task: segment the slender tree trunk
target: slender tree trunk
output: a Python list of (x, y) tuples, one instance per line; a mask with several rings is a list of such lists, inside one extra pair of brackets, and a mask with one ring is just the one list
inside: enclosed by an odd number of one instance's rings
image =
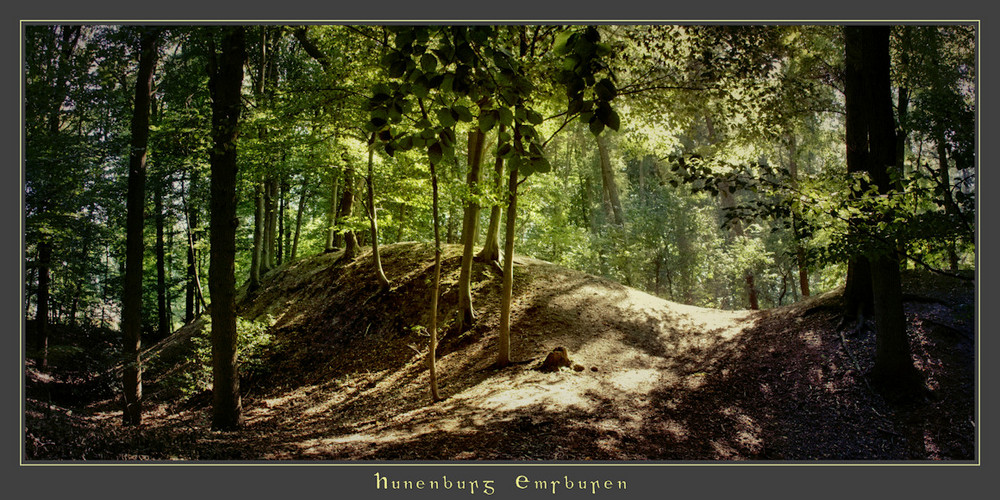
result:
[(52, 244), (44, 234), (38, 244), (38, 282), (36, 320), (36, 343), (35, 347), (37, 351), (36, 366), (43, 368), (47, 367), (49, 307), (50, 299), (50, 273), (52, 249)]
[(233, 429), (239, 427), (242, 421), (237, 362), (237, 337), (235, 307), (235, 237), (238, 221), (236, 213), (237, 143), (245, 51), (244, 27), (227, 27), (220, 58), (217, 63), (214, 46), (211, 51), (210, 87), (213, 99), (213, 132), (214, 148), (211, 154), (211, 203), (210, 236), (212, 252), (210, 256), (209, 283), (212, 302), (211, 315), (212, 323), (211, 330), (213, 369), (213, 406), (212, 427), (216, 429)]
[[(511, 343), (510, 320), (513, 277), (513, 255), (516, 224), (516, 219), (518, 176), (518, 169), (516, 164), (511, 164), (509, 168), (508, 193), (508, 205), (506, 215), (504, 256), (502, 286), (500, 329), (498, 343), (498, 352), (496, 364), (501, 367), (509, 365), (511, 361)], [(520, 135), (515, 129), (515, 141), (520, 141)]]
[[(937, 150), (939, 159), (938, 182), (941, 186), (945, 211), (946, 215), (950, 218), (958, 214), (955, 205), (952, 194), (951, 178), (949, 168), (947, 149), (945, 143), (944, 134), (939, 131), (936, 139), (937, 145)], [(947, 250), (950, 271), (954, 272), (958, 272), (958, 257), (954, 238), (948, 237)]]
[(257, 182), (254, 187), (255, 198), (254, 231), (250, 274), (248, 286), (248, 293), (252, 293), (259, 289), (261, 282), (261, 269), (263, 238), (263, 229), (265, 213), (265, 208), (262, 183)]
[(368, 150), (368, 170), (366, 179), (367, 189), (367, 208), (370, 225), (374, 270), (377, 279), (382, 287), (387, 289), (391, 286), (383, 270), (379, 251), (378, 238), (377, 213), (374, 204), (373, 169), (374, 145), (375, 137), (374, 132), (369, 139)]
[(170, 332), (169, 318), (167, 311), (166, 282), (164, 227), (165, 221), (162, 192), (164, 182), (161, 178), (155, 185), (154, 206), (156, 221), (156, 245), (157, 295), (157, 327), (159, 339), (165, 338)]
[[(470, 199), (465, 208), (462, 233), (463, 250), (459, 281), (459, 331), (464, 331), (470, 328), (475, 320), (475, 312), (473, 307), (471, 289), (471, 276), (474, 248), (476, 237), (480, 208), (478, 202), (474, 199)], [(469, 171), (467, 177), (467, 183), (471, 195), (476, 196), (480, 179), (480, 170), (485, 144), (485, 134), (476, 129), (468, 134), (468, 153)]]
[(126, 227), (126, 261), (122, 305), (122, 322), (124, 361), (123, 380), (123, 396), (124, 400), (123, 423), (127, 425), (140, 425), (142, 410), (141, 406), (142, 392), (140, 354), (140, 339), (142, 323), (143, 220), (147, 148), (149, 135), (150, 103), (154, 70), (157, 56), (157, 31), (150, 30), (143, 34), (140, 44), (140, 53), (131, 130), (131, 148), (126, 205), (127, 214)]
[[(793, 234), (795, 238), (795, 247), (800, 289), (803, 297), (810, 297), (809, 282), (809, 273), (805, 249), (801, 242), (800, 227), (801, 223), (798, 210), (792, 212), (792, 224)], [(797, 154), (796, 139), (794, 133), (789, 134), (789, 171), (792, 187), (797, 189), (798, 183), (798, 175)]]
[(291, 249), (290, 260), (294, 260), (296, 257), (300, 238), (302, 219), (305, 204), (307, 200), (308, 192), (308, 184), (304, 181), (301, 187), (301, 191), (298, 204), (296, 211), (296, 220), (294, 233), (294, 237)]
[(600, 157), (602, 176), (605, 188), (607, 191), (614, 218), (614, 223), (619, 226), (623, 225), (623, 213), (617, 186), (614, 179), (614, 174), (612, 170), (605, 135), (598, 135), (597, 141)]
[(331, 174), (331, 194), (327, 225), (327, 238), (324, 252), (332, 252), (335, 247), (336, 225), (338, 209), (339, 191), (339, 177), (335, 172)]
[[(348, 164), (345, 169), (344, 176), (344, 184), (338, 219), (342, 220), (351, 216), (353, 212), (355, 181), (354, 169), (352, 165)], [(344, 231), (343, 235), (345, 248), (343, 256), (341, 258), (347, 261), (354, 259), (357, 255), (358, 251), (358, 245), (356, 236), (353, 230)]]
[(399, 213), (399, 217), (395, 239), (395, 243), (399, 243), (402, 241), (402, 237), (405, 225), (406, 207), (406, 203), (398, 202)]
[[(494, 263), (498, 266), (501, 259), (498, 236), (502, 210), (500, 204), (494, 204), (491, 208), (488, 228), (486, 234), (484, 245), (481, 251), (476, 255), (476, 259), (483, 262)], [(503, 170), (504, 160), (502, 156), (497, 154), (495, 160), (494, 169), (495, 177), (495, 192), (499, 193), (503, 188)], [(505, 133), (505, 125), (501, 123), (499, 126), (499, 134)]]
[(287, 199), (287, 183), (282, 179), (278, 184), (279, 193), (278, 196), (277, 234), (276, 265), (280, 266), (284, 261), (284, 240), (286, 239), (285, 230), (285, 219)]
[(429, 330), (430, 336), (428, 359), (431, 399), (435, 402), (441, 399), (438, 390), (436, 360), (437, 338), (437, 322), (441, 261), (441, 246), (439, 212), (439, 198), (437, 172), (434, 162), (430, 162), (432, 186), (432, 201), (435, 247), (435, 257), (433, 289), (431, 300), (431, 318)]
[(261, 273), (264, 274), (276, 267), (275, 252), (275, 248), (278, 196), (278, 182), (272, 175), (266, 180), (264, 193), (265, 207), (264, 246), (263, 244), (261, 267)]

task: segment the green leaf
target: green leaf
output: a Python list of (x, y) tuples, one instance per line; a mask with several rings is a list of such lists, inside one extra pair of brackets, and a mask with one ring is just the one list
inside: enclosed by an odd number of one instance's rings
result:
[(424, 53), (420, 60), (420, 65), (422, 70), (426, 73), (430, 73), (436, 70), (437, 64), (437, 59), (434, 55), (429, 53)]
[(491, 110), (486, 112), (481, 113), (479, 117), (479, 129), (484, 133), (488, 132), (494, 128), (498, 115), (497, 110)]
[(607, 126), (613, 130), (618, 131), (620, 127), (620, 120), (619, 116), (616, 111), (612, 109), (609, 114), (605, 123)]
[(502, 107), (498, 109), (500, 122), (507, 126), (512, 126), (514, 120), (514, 116), (510, 109), (506, 107)]
[(551, 171), (551, 165), (547, 159), (543, 156), (535, 156), (530, 159), (529, 163), (533, 172), (542, 173), (546, 173)]
[(526, 117), (527, 121), (534, 125), (538, 125), (544, 121), (543, 117), (538, 113), (532, 110), (526, 110)]
[(445, 127), (449, 127), (455, 124), (456, 122), (455, 118), (452, 115), (451, 109), (445, 108), (438, 108), (435, 112), (441, 125)]
[(440, 162), (443, 156), (443, 150), (442, 146), (440, 142), (435, 142), (429, 146), (427, 151), (429, 162), (436, 164)]
[(604, 101), (609, 101), (617, 96), (617, 90), (613, 82), (609, 79), (605, 78), (598, 82), (595, 86), (595, 90), (599, 98)]
[(604, 130), (605, 124), (601, 121), (595, 117), (590, 121), (589, 126), (590, 130), (595, 136), (600, 134)]
[(459, 105), (455, 105), (452, 107), (453, 115), (457, 113), (457, 119), (464, 122), (470, 122), (473, 120), (473, 116), (469, 110), (466, 106)]
[(571, 31), (564, 31), (556, 35), (554, 43), (554, 48), (557, 54), (564, 54), (568, 52), (568, 47), (570, 44), (571, 39), (575, 33)]

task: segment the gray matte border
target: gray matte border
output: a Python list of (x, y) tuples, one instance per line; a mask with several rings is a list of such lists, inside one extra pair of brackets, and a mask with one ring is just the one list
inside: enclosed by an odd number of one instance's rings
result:
[[(542, 498), (583, 495), (607, 498), (657, 498), (720, 497), (750, 494), (777, 498), (867, 496), (885, 495), (918, 498), (947, 497), (986, 490), (990, 465), (933, 465), (769, 463), (765, 462), (672, 464), (663, 465), (629, 462), (609, 464), (454, 462), (253, 463), (240, 465), (199, 463), (193, 466), (110, 464), (19, 466), (24, 442), (19, 412), (7, 411), (3, 427), (11, 445), (3, 447), (16, 491), (48, 497), (101, 494), (155, 497), (224, 495), (231, 498), (250, 497), (447, 498), (486, 496), (501, 498)], [(654, 4), (649, 0), (526, 2), (437, 2), (433, 4), (399, 0), (384, 0), (377, 3), (291, 0), (276, 3), (253, 0), (236, 3), (176, 0), (163, 4), (116, 1), (95, 3), (52, 0), (35, 4), (15, 3), (4, 6), (9, 28), (17, 21), (147, 21), (178, 22), (231, 20), (241, 22), (369, 22), (446, 21), (603, 23), (700, 21), (713, 22), (739, 22), (962, 21), (989, 21), (994, 16), (977, 0), (887, 2), (843, 0), (834, 3), (805, 5), (787, 0), (765, 4), (735, 0)], [(518, 489), (516, 479), (522, 475), (531, 480), (626, 480), (626, 491), (539, 491)], [(376, 490), (375, 472), (395, 480), (439, 480), (445, 477), (455, 482), (455, 489), (394, 491)], [(19, 140), (20, 128), (19, 71), (4, 83), (8, 141)], [(9, 366), (18, 365), (17, 383), (10, 373), (4, 395), (20, 400), (23, 373), (20, 345), (13, 349), (13, 332), (8, 332), (8, 346)], [(4, 220), (3, 225), (19, 225), (23, 214), (20, 203), (21, 169), (18, 169), (18, 193), (3, 198), (15, 215)], [(19, 294), (13, 292), (13, 276), (8, 281), (8, 324), (23, 321)], [(994, 69), (980, 56), (978, 89), (994, 79)], [(979, 424), (995, 416), (995, 400), (980, 400)], [(980, 384), (992, 388), (996, 371), (987, 363), (980, 363)], [(20, 32), (17, 49), (4, 51), (4, 64), (19, 68)], [(994, 349), (995, 340), (979, 335), (979, 360)], [(21, 235), (16, 248), (8, 244), (4, 249), (23, 267)], [(988, 426), (987, 439), (979, 438), (976, 455), (995, 447)], [(983, 302), (995, 304), (995, 293), (979, 289), (977, 312)], [(977, 218), (994, 210), (995, 201), (981, 198)], [(993, 125), (980, 122), (978, 138), (992, 137)], [(983, 282), (979, 256), (984, 244), (982, 233), (977, 248), (977, 283)], [(992, 37), (980, 35), (991, 45), (980, 47), (981, 53), (993, 54)], [(493, 495), (486, 495), (484, 481), (492, 480)], [(992, 106), (980, 111), (980, 116), (994, 116)], [(994, 319), (979, 318), (980, 331)], [(475, 495), (468, 492), (473, 480), (479, 481)], [(466, 481), (466, 490), (457, 490), (458, 480)], [(19, 143), (8, 146), (7, 151), (20, 151)], [(995, 237), (987, 230), (987, 249)]]

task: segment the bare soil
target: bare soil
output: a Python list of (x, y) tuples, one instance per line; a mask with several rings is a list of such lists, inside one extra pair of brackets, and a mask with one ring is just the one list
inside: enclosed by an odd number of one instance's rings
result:
[[(840, 290), (766, 311), (721, 311), (672, 303), (614, 282), (525, 257), (515, 258), (512, 328), (514, 364), (500, 369), (494, 365), (501, 277), (494, 267), (476, 262), (473, 280), (477, 320), (471, 331), (459, 332), (455, 327), (460, 246), (445, 247), (440, 319), (443, 324), (437, 362), (443, 401), (430, 401), (426, 362), (433, 249), (428, 244), (406, 243), (385, 247), (382, 261), (393, 288), (382, 291), (373, 277), (370, 253), (344, 264), (336, 252), (291, 262), (268, 274), (262, 289), (243, 299), (241, 315), (250, 318), (274, 317), (273, 342), (263, 359), (264, 368), (242, 381), (245, 428), (232, 433), (210, 430), (210, 392), (185, 397), (170, 389), (168, 374), (187, 369), (192, 337), (208, 334), (199, 320), (148, 350), (144, 423), (138, 429), (121, 428), (120, 401), (100, 391), (67, 390), (108, 382), (115, 372), (75, 379), (28, 365), (26, 372), (25, 454), (28, 460), (575, 460), (975, 460), (976, 451), (974, 287), (972, 282), (918, 272), (905, 273), (906, 310), (914, 361), (925, 379), (926, 393), (902, 400), (876, 392), (865, 382), (875, 350), (872, 324), (856, 332), (838, 330)], [(537, 369), (547, 353), (563, 346), (576, 366), (547, 373)]]

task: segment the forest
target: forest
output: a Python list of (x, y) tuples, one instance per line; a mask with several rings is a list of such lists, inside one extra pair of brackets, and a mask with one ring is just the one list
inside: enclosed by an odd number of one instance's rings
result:
[(973, 24), (815, 25), (710, 24), (170, 25), (22, 24), (22, 460), (494, 459), (517, 460), (971, 460), (977, 457), (977, 26)]

